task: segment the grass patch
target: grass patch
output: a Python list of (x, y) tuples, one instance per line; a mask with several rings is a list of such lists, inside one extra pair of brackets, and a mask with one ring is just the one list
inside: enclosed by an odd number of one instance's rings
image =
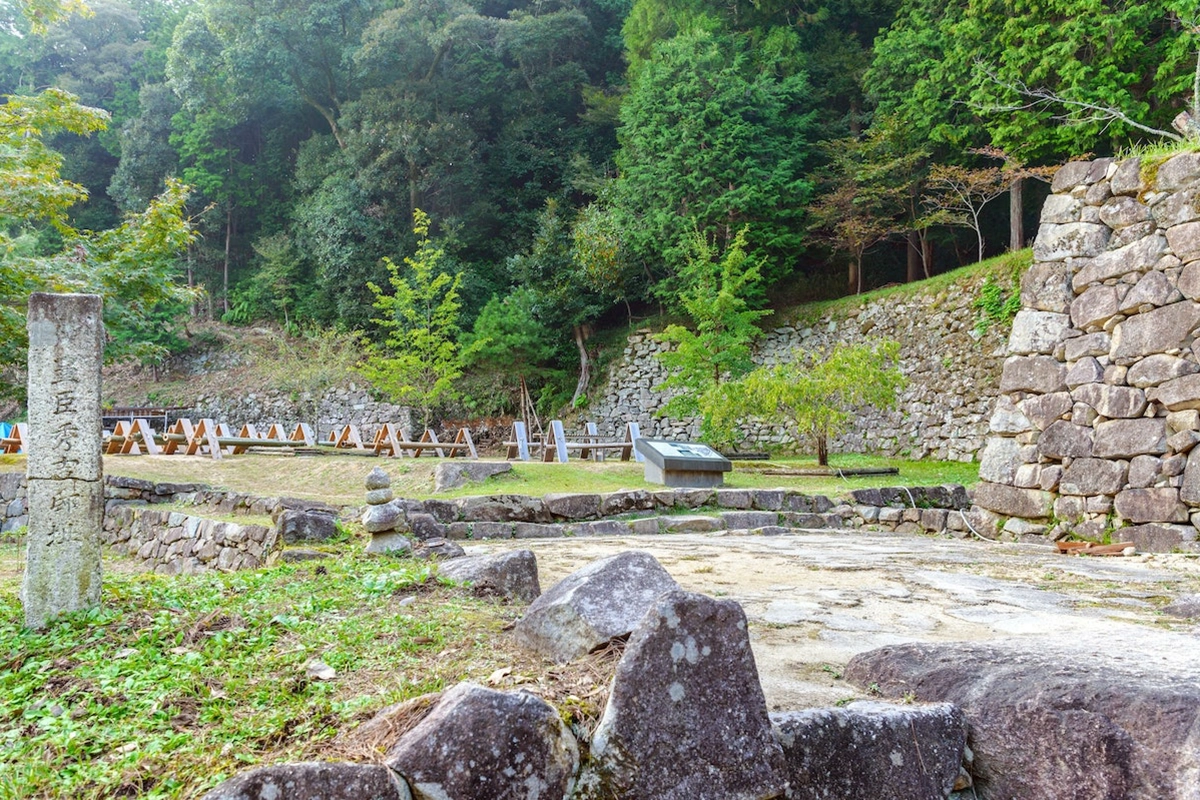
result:
[[(258, 496), (288, 496), (322, 501), (337, 505), (362, 505), (364, 501), (364, 478), (377, 465), (390, 475), (396, 495), (415, 498), (441, 497), (446, 498), (484, 494), (518, 494), (536, 496), (559, 492), (603, 493), (626, 489), (662, 489), (661, 485), (645, 482), (643, 466), (634, 462), (609, 461), (605, 462), (575, 461), (567, 463), (513, 462), (513, 472), (445, 493), (433, 493), (433, 474), (438, 461), (431, 459), (383, 459), (335, 455), (298, 457), (275, 454), (245, 454), (216, 461), (202, 457), (170, 456), (106, 457), (105, 473), (159, 482), (198, 483)], [(978, 464), (927, 460), (916, 461), (854, 454), (832, 456), (833, 467), (853, 468), (887, 466), (899, 468), (899, 475), (860, 476), (851, 478), (767, 475), (759, 470), (770, 467), (816, 468), (813, 458), (780, 458), (767, 463), (745, 462), (726, 475), (727, 488), (785, 488), (812, 494), (839, 495), (858, 488), (904, 485), (908, 486), (956, 483), (972, 486), (978, 479)]]
[[(0, 796), (8, 798), (195, 797), (231, 774), (254, 764), (338, 757), (336, 736), (385, 706), (467, 679), (485, 682), (497, 667), (515, 664), (502, 630), (516, 610), (437, 584), (427, 563), (375, 558), (349, 552), (320, 562), (228, 574), (169, 577), (106, 569), (102, 607), (63, 617), (41, 633), (22, 629), (16, 570), (0, 570)], [(305, 665), (317, 658), (339, 673), (331, 682), (307, 678)]]

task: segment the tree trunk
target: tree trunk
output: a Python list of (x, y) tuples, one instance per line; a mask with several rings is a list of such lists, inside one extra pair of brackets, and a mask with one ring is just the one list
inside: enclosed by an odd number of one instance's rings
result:
[(578, 382), (572, 400), (572, 406), (576, 405), (580, 398), (586, 395), (590, 382), (590, 360), (586, 346), (587, 333), (586, 326), (582, 324), (573, 325), (573, 335), (579, 353), (580, 363), (580, 370)]
[(921, 240), (921, 252), (922, 264), (926, 278), (932, 277), (933, 271), (933, 243), (927, 236), (923, 236)]
[(229, 274), (231, 251), (231, 242), (233, 234), (233, 209), (231, 203), (227, 208), (226, 232), (224, 253), (223, 272), (223, 297), (222, 301), (224, 314), (229, 312)]
[(1024, 244), (1023, 225), (1023, 178), (1013, 178), (1010, 188), (1010, 242), (1009, 247), (1010, 251), (1016, 251), (1022, 248)]
[(827, 435), (820, 432), (817, 436), (817, 454), (818, 466), (828, 467), (828, 440)]
[(857, 288), (860, 283), (858, 273), (858, 264), (856, 260), (852, 258), (849, 262), (848, 275), (848, 291), (851, 295), (857, 293)]
[(906, 234), (906, 282), (913, 282), (922, 279), (922, 254), (920, 250), (921, 243), (919, 235), (916, 231), (911, 231)]

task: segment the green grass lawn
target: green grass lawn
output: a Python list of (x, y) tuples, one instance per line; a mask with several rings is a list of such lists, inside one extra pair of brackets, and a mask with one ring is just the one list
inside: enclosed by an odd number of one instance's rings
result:
[[(66, 616), (41, 633), (23, 629), (15, 570), (0, 575), (0, 798), (197, 797), (225, 777), (256, 763), (308, 759), (345, 759), (335, 735), (387, 705), (469, 679), (484, 683), (497, 667), (521, 664), (522, 655), (506, 653), (499, 632), (516, 611), (430, 580), (430, 566), (417, 562), (365, 557), (361, 542), (349, 544), (337, 558), (254, 571), (170, 577), (106, 567), (102, 607)], [(333, 681), (307, 678), (306, 664), (316, 658), (338, 671)], [(6, 545), (0, 561), (19, 559), (16, 546)]]
[[(621, 489), (662, 488), (643, 479), (644, 466), (633, 462), (604, 462), (574, 461), (567, 463), (515, 462), (511, 473), (435, 496), (433, 476), (437, 461), (431, 458), (409, 459), (369, 458), (349, 455), (291, 456), (280, 454), (247, 454), (215, 460), (201, 457), (171, 456), (106, 456), (104, 472), (158, 482), (198, 483), (260, 496), (291, 496), (324, 501), (337, 505), (362, 505), (365, 475), (375, 466), (382, 467), (390, 476), (397, 496), (420, 498), (505, 493), (538, 496), (554, 492), (609, 492)], [(856, 488), (904, 485), (909, 486), (958, 483), (970, 486), (978, 481), (978, 465), (973, 463), (904, 460), (860, 455), (835, 455), (830, 459), (834, 468), (897, 467), (900, 474), (840, 478), (765, 474), (768, 469), (815, 468), (814, 459), (791, 458), (762, 462), (738, 462), (733, 472), (726, 474), (726, 486), (733, 488), (786, 488), (813, 494), (839, 495)], [(24, 471), (24, 457), (0, 456), (0, 471)]]

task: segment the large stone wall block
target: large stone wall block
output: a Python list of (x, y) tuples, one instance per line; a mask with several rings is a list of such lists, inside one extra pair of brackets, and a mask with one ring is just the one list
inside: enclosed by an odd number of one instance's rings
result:
[(1019, 403), (1018, 407), (1039, 431), (1043, 431), (1051, 424), (1061, 419), (1072, 408), (1073, 402), (1069, 392), (1058, 392), (1026, 398)]
[(996, 405), (989, 422), (990, 430), (995, 433), (1012, 435), (1024, 433), (1032, 429), (1033, 425), (1027, 415), (1020, 410), (1007, 395), (1001, 395), (997, 400)]
[(1148, 355), (1180, 350), (1191, 344), (1192, 333), (1200, 323), (1200, 305), (1190, 301), (1181, 301), (1146, 313), (1133, 316), (1117, 325), (1114, 331), (1112, 357), (1119, 363), (1123, 360), (1130, 362)]
[(1037, 443), (1038, 452), (1042, 457), (1059, 460), (1066, 458), (1085, 458), (1093, 455), (1095, 434), (1092, 428), (1076, 424), (1070, 421), (1060, 420), (1049, 425), (1042, 433)]
[(1143, 489), (1126, 489), (1116, 494), (1114, 505), (1116, 512), (1124, 519), (1134, 523), (1163, 522), (1188, 522), (1187, 508), (1180, 500), (1179, 490), (1172, 488), (1145, 488)]
[(1159, 228), (1168, 229), (1175, 226), (1200, 219), (1200, 211), (1197, 206), (1197, 201), (1200, 201), (1200, 189), (1194, 186), (1190, 186), (1182, 190), (1170, 194), (1162, 201), (1153, 206), (1152, 215)]
[(1126, 383), (1134, 387), (1145, 388), (1156, 386), (1175, 379), (1200, 372), (1200, 365), (1180, 357), (1166, 354), (1153, 354), (1131, 365), (1126, 375)]
[(765, 800), (782, 796), (787, 784), (783, 750), (773, 734), (748, 635), (745, 613), (738, 603), (675, 590), (660, 596), (632, 635), (616, 671), (608, 703), (591, 741), (591, 753), (609, 790), (603, 795), (635, 800)]
[(1149, 398), (1160, 403), (1170, 411), (1178, 411), (1192, 409), (1200, 409), (1200, 374), (1193, 373), (1163, 382), (1153, 390), (1148, 391)]
[(1075, 495), (1082, 496), (1115, 494), (1125, 486), (1129, 467), (1126, 462), (1092, 458), (1076, 458), (1066, 467), (1059, 483), (1059, 492), (1064, 495)]
[(1074, 326), (1082, 330), (1091, 332), (1103, 329), (1104, 323), (1118, 313), (1118, 301), (1116, 287), (1098, 285), (1090, 288), (1074, 300), (1071, 306), (1070, 317)]
[(1022, 446), (1016, 439), (1005, 437), (990, 437), (980, 459), (979, 479), (991, 482), (1012, 485), (1018, 469), (1023, 462), (1021, 455)]
[(776, 737), (782, 743), (788, 770), (789, 786), (784, 796), (790, 800), (825, 800), (829, 798), (871, 798), (875, 800), (936, 800), (949, 796), (960, 773), (967, 733), (963, 711), (951, 704), (897, 705), (861, 700), (841, 708), (775, 713), (771, 715)]
[(1023, 308), (1052, 312), (1066, 313), (1075, 296), (1071, 284), (1073, 272), (1071, 268), (1065, 261), (1036, 262), (1022, 275), (1020, 296)]
[(1131, 458), (1140, 455), (1162, 455), (1167, 451), (1165, 418), (1141, 418), (1139, 419), (1122, 419), (1103, 422), (1096, 425), (1093, 453), (1097, 458), (1108, 458), (1112, 459)]
[[(1111, 198), (1105, 202), (1100, 211), (1100, 218), (1102, 222), (1115, 230), (1121, 229), (1150, 219), (1150, 213), (1148, 208), (1134, 198), (1125, 196), (1119, 196)], [(1052, 198), (1046, 198), (1048, 202)]]
[(1103, 253), (1108, 242), (1110, 230), (1107, 226), (1091, 223), (1080, 222), (1063, 224), (1045, 224), (1041, 226), (1034, 244), (1034, 257), (1039, 261), (1057, 261), (1071, 258), (1092, 257)]
[(1104, 381), (1104, 368), (1095, 357), (1084, 357), (1072, 366), (1067, 373), (1065, 380), (1066, 386), (1072, 390), (1079, 386), (1091, 383), (1098, 383)]
[(1158, 168), (1155, 179), (1155, 188), (1161, 192), (1173, 192), (1194, 183), (1200, 172), (1200, 153), (1183, 153), (1169, 159)]
[(974, 502), (982, 508), (1001, 515), (1036, 519), (1048, 517), (1052, 511), (1053, 495), (1049, 492), (1030, 489), (1022, 489), (1002, 484), (984, 482), (978, 485), (975, 490)]
[(1110, 179), (1110, 189), (1114, 195), (1139, 195), (1142, 189), (1141, 164), (1140, 158), (1134, 158), (1118, 163)]
[(1081, 292), (1090, 285), (1121, 277), (1131, 273), (1144, 272), (1154, 267), (1167, 248), (1168, 241), (1158, 232), (1117, 248), (1103, 252), (1081, 266), (1071, 281), (1075, 292)]
[(1176, 287), (1183, 296), (1190, 300), (1200, 299), (1200, 261), (1192, 261), (1183, 267), (1176, 281)]
[(1086, 182), (1092, 167), (1092, 161), (1069, 161), (1057, 170), (1052, 180), (1051, 189), (1052, 193), (1057, 194), (1068, 192), (1072, 189)]
[(1001, 377), (1000, 392), (1005, 393), (1023, 391), (1044, 394), (1065, 390), (1066, 367), (1051, 356), (1012, 356), (1005, 361)]
[(1197, 541), (1197, 529), (1191, 525), (1186, 525), (1163, 523), (1147, 523), (1147, 524), (1128, 526), (1120, 529), (1119, 535), (1122, 540), (1131, 541), (1137, 551), (1153, 553), (1171, 553), (1187, 547)]
[(1065, 358), (1068, 363), (1075, 362), (1087, 357), (1107, 356), (1111, 348), (1111, 338), (1108, 333), (1102, 331), (1088, 334), (1067, 339), (1065, 343)]
[(1189, 262), (1200, 258), (1200, 221), (1194, 221), (1178, 225), (1167, 230), (1166, 234), (1167, 242), (1175, 256), (1183, 262)]
[(1194, 449), (1188, 456), (1185, 469), (1183, 473), (1182, 483), (1179, 492), (1181, 500), (1190, 506), (1200, 506), (1200, 450)]
[(1102, 416), (1109, 418), (1133, 418), (1140, 417), (1148, 406), (1144, 390), (1125, 386), (1113, 386), (1105, 384), (1091, 383), (1082, 385), (1074, 389), (1071, 394), (1074, 401), (1085, 403), (1093, 408)]
[(1067, 194), (1053, 194), (1048, 197), (1043, 205), (1040, 220), (1041, 224), (1064, 224), (1080, 221), (1080, 216), (1083, 206), (1082, 201)]
[(1065, 314), (1044, 311), (1022, 310), (1014, 317), (1008, 343), (1008, 353), (1013, 354), (1051, 354), (1063, 338), (1070, 325), (1070, 321)]
[(1134, 286), (1120, 301), (1118, 310), (1123, 314), (1129, 315), (1174, 303), (1183, 299), (1183, 295), (1171, 282), (1162, 271), (1151, 271), (1143, 275)]
[[(1143, 455), (1134, 458), (1129, 462), (1128, 473), (1125, 483), (1130, 488), (1150, 488), (1161, 473), (1162, 459), (1153, 456)], [(1115, 490), (1107, 493), (1115, 495)]]

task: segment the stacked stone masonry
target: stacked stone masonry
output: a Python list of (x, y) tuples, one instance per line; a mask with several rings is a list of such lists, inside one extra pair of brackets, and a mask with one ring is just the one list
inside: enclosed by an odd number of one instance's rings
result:
[(366, 387), (351, 385), (331, 388), (319, 394), (266, 391), (243, 394), (225, 394), (202, 395), (196, 398), (192, 407), (183, 414), (194, 419), (211, 418), (237, 428), (250, 423), (264, 432), (271, 423), (278, 423), (289, 429), (302, 422), (309, 424), (319, 438), (325, 439), (331, 431), (348, 424), (356, 425), (364, 435), (373, 435), (382, 425), (391, 423), (409, 431), (412, 421), (409, 407), (374, 400)]
[(122, 504), (109, 509), (105, 516), (103, 540), (105, 544), (142, 562), (145, 568), (164, 574), (184, 574), (216, 570), (227, 571), (257, 568), (275, 563), (282, 549), (282, 539), (274, 527), (212, 520), (173, 511)]
[(981, 459), (976, 504), (991, 513), (991, 526), (1014, 534), (1077, 535), (1095, 540), (1109, 534), (1147, 550), (1195, 549), (1200, 515), (1200, 417), (1200, 364), (1195, 343), (1200, 317), (1200, 154), (1186, 153), (1161, 163), (1103, 160), (1068, 163), (1057, 172), (1044, 207), (1032, 265), (1022, 281), (1022, 309), (1014, 320), (990, 425), (990, 435)]
[[(1005, 331), (989, 330), (981, 336), (974, 331), (978, 312), (972, 306), (981, 277), (943, 288), (873, 299), (853, 308), (830, 311), (812, 321), (777, 327), (762, 338), (754, 356), (756, 363), (773, 365), (791, 358), (796, 348), (812, 351), (830, 348), (833, 344), (893, 340), (901, 343), (900, 365), (909, 382), (893, 411), (866, 410), (832, 445), (835, 452), (874, 452), (888, 455), (972, 462), (986, 440), (989, 416), (1003, 364)], [(655, 414), (673, 395), (653, 389), (668, 377), (657, 356), (667, 346), (655, 340), (652, 334), (641, 332), (631, 335), (620, 362), (615, 365), (589, 414), (608, 435), (621, 436), (628, 421), (638, 423), (643, 436), (694, 440), (699, 434), (699, 420), (660, 418)], [(798, 443), (782, 428), (754, 422), (744, 427), (743, 449), (804, 450), (810, 447), (807, 442)]]

